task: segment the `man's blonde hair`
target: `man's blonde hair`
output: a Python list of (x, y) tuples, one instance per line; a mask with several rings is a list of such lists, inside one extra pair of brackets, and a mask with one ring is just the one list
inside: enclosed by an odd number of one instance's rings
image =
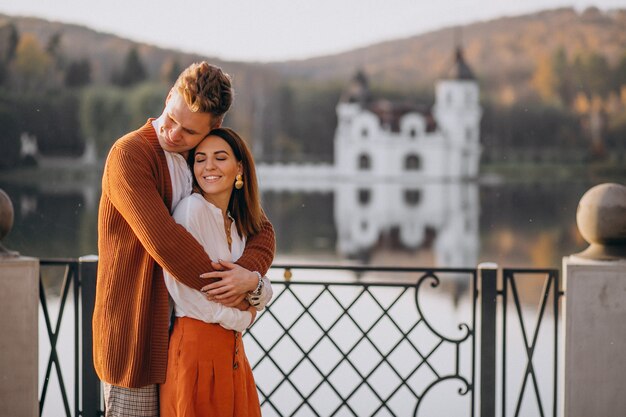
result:
[(210, 113), (216, 116), (221, 120), (230, 107), (234, 97), (234, 91), (231, 84), (231, 77), (220, 68), (204, 61), (192, 64), (180, 74), (173, 88), (181, 95), (192, 112)]

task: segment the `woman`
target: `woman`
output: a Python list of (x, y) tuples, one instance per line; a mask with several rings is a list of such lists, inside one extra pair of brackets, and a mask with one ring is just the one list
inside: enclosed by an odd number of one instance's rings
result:
[[(238, 308), (230, 308), (211, 300), (202, 293), (184, 285), (165, 272), (165, 281), (173, 301), (176, 318), (170, 338), (166, 382), (160, 386), (160, 401), (161, 417), (196, 416), (225, 416), (232, 417), (261, 416), (260, 407), (253, 375), (243, 349), (241, 332), (251, 325), (258, 310), (262, 309), (273, 295), (269, 280), (257, 273), (250, 273), (251, 279), (232, 284), (247, 287), (249, 295)], [(176, 221), (188, 229), (203, 246), (213, 261), (220, 262), (230, 268), (242, 268), (233, 264), (243, 252), (246, 237), (256, 234), (260, 229), (263, 212), (261, 207), (253, 159), (245, 142), (230, 128), (213, 129), (190, 155), (194, 178), (194, 193), (180, 202), (173, 215)]]

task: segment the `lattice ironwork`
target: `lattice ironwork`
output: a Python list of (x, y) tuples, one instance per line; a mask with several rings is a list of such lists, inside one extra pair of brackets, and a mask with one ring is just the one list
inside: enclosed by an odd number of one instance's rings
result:
[[(68, 417), (77, 416), (79, 412), (78, 399), (79, 384), (74, 383), (74, 400), (73, 409), (71, 409), (67, 391), (63, 376), (63, 371), (57, 350), (57, 345), (70, 291), (72, 289), (73, 296), (74, 344), (74, 364), (73, 375), (74, 381), (78, 381), (79, 372), (78, 365), (79, 338), (78, 325), (78, 268), (77, 261), (66, 260), (50, 261), (41, 260), (40, 264), (39, 297), (50, 348), (46, 369), (44, 373), (43, 382), (39, 403), (40, 416), (42, 414), (52, 375), (53, 366), (56, 373), (60, 391), (64, 415)], [(53, 274), (56, 279), (60, 278), (61, 283), (59, 297), (59, 303), (55, 322), (53, 324), (49, 308), (49, 304), (43, 282)]]
[[(502, 269), (503, 285), (499, 293), (502, 297), (503, 311), (501, 347), (502, 351), (502, 386), (501, 417), (512, 415), (516, 417), (522, 415), (522, 406), (526, 409), (527, 415), (547, 416), (558, 416), (558, 396), (559, 376), (558, 372), (559, 352), (559, 302), (564, 293), (560, 286), (559, 271), (552, 269)], [(514, 329), (519, 332), (524, 363), (520, 380), (519, 375), (513, 376), (506, 356), (513, 347), (509, 336)], [(534, 294), (521, 294), (518, 285), (521, 280), (527, 283), (535, 279), (538, 289)], [(536, 314), (533, 318), (524, 313), (523, 306), (530, 303), (536, 307)], [(549, 366), (536, 366), (536, 356), (541, 356), (542, 361), (551, 358)], [(508, 402), (509, 388), (515, 382), (520, 388), (513, 387), (512, 403)], [(536, 355), (541, 340), (548, 345), (542, 347), (546, 355)], [(539, 380), (547, 381), (552, 385), (551, 389), (541, 389)], [(539, 337), (542, 331), (552, 333), (552, 337)], [(544, 330), (547, 319), (552, 319), (551, 328)], [(515, 361), (519, 363), (519, 355), (515, 355)], [(509, 323), (508, 318), (511, 314), (513, 323)], [(543, 371), (543, 376), (538, 376), (539, 371)], [(510, 295), (512, 306), (508, 306)], [(531, 395), (526, 395), (528, 389)], [(553, 394), (545, 396), (546, 392)]]
[[(273, 281), (275, 296), (270, 306), (245, 336), (246, 348), (254, 370), (264, 415), (410, 415), (419, 416), (421, 403), (439, 384), (455, 382), (457, 395), (467, 398), (464, 415), (474, 416), (474, 365), (475, 349), (474, 326), (476, 315), (475, 293), (476, 283), (476, 269), (440, 269), (350, 268), (332, 267), (338, 275), (349, 270), (362, 278), (351, 282), (313, 281)], [(427, 288), (440, 290), (441, 276), (452, 274), (470, 289), (468, 322), (456, 324), (456, 336), (445, 335), (422, 303)], [(368, 283), (362, 276), (365, 272), (376, 274), (383, 279)], [(392, 282), (399, 273), (404, 274), (403, 283)], [(287, 277), (297, 267), (289, 267)]]

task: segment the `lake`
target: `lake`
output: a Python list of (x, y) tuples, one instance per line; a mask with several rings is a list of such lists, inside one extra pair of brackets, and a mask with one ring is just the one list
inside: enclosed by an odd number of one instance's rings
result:
[[(506, 182), (499, 181), (402, 183), (374, 182), (337, 182), (284, 187), (279, 184), (263, 184), (261, 178), (262, 203), (276, 230), (277, 242), (276, 262), (351, 264), (393, 266), (471, 267), (485, 261), (495, 262), (502, 266), (529, 267), (560, 267), (562, 257), (581, 251), (587, 246), (578, 233), (575, 220), (576, 207), (583, 194), (598, 182), (586, 180), (527, 182), (522, 181)], [(0, 186), (12, 199), (15, 213), (14, 228), (3, 241), (5, 246), (26, 256), (51, 258), (80, 256), (97, 253), (97, 210), (100, 193), (100, 175), (91, 175), (91, 180), (83, 180), (81, 176), (60, 180), (49, 179), (47, 172), (40, 172), (38, 182), (18, 183), (0, 179)]]

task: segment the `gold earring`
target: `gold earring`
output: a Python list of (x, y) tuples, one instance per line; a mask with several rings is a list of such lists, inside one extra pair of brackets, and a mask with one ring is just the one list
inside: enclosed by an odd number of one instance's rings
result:
[(236, 180), (234, 185), (237, 190), (238, 188), (238, 190), (242, 188), (244, 184), (241, 173), (236, 175)]

